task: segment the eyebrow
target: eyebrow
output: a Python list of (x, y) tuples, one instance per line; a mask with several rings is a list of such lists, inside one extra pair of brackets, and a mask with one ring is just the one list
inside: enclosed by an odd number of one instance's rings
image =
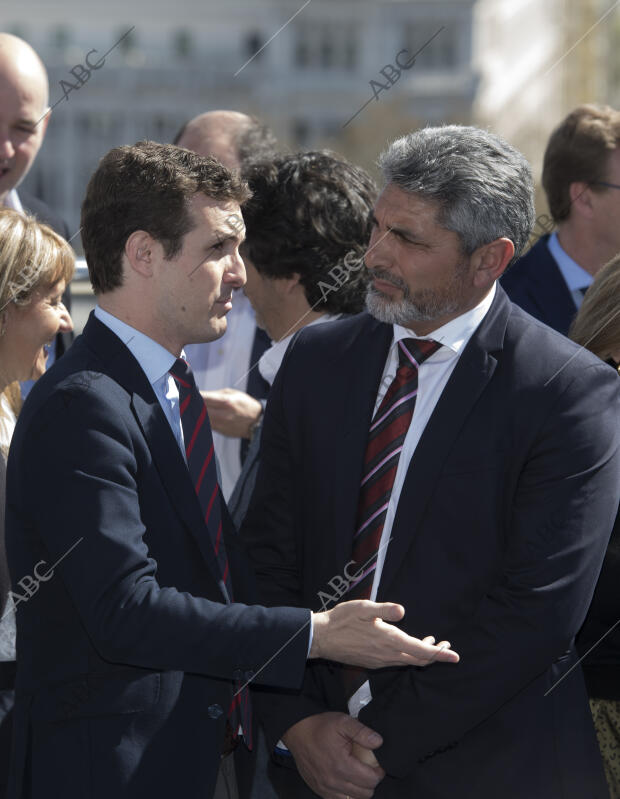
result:
[(24, 125), (35, 128), (37, 123), (34, 118), (21, 118), (17, 120), (16, 119), (16, 124), (19, 125)]
[[(413, 231), (407, 228), (401, 227), (397, 225), (388, 225), (388, 231), (394, 233), (409, 237), (417, 240), (418, 238), (417, 234)], [(374, 214), (371, 211), (370, 218), (371, 223), (379, 227), (379, 224)]]
[(239, 242), (239, 245), (245, 241), (245, 235), (241, 236), (221, 229), (217, 229), (212, 232), (215, 238), (207, 244), (207, 249), (211, 249), (216, 244), (220, 244), (229, 241)]

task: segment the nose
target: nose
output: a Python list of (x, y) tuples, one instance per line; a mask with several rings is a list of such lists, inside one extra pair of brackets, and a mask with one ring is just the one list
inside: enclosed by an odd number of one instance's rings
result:
[(388, 231), (381, 233), (376, 225), (372, 230), (370, 238), (366, 252), (364, 256), (364, 261), (367, 268), (372, 269), (378, 266), (388, 266), (388, 245), (386, 241)]
[(247, 280), (246, 272), (244, 263), (237, 247), (231, 258), (231, 262), (230, 266), (226, 271), (227, 283), (232, 284), (234, 288), (241, 288), (246, 284)]
[(67, 333), (71, 332), (74, 328), (73, 322), (71, 316), (69, 312), (63, 303), (61, 303), (59, 309), (59, 318), (60, 322), (59, 327), (59, 332), (63, 333)]
[(11, 140), (6, 133), (0, 133), (0, 159), (9, 159), (13, 157), (15, 153)]

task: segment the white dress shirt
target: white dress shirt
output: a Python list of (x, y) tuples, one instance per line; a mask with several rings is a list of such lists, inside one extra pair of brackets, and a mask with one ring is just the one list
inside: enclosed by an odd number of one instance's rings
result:
[(584, 269), (573, 259), (569, 256), (561, 246), (556, 232), (553, 232), (547, 242), (547, 246), (558, 266), (577, 308), (579, 308), (583, 300), (583, 290), (588, 288), (594, 280), (593, 276)]
[(179, 395), (177, 386), (169, 371), (176, 361), (176, 357), (157, 342), (119, 319), (97, 305), (94, 311), (95, 316), (119, 338), (127, 347), (138, 362), (150, 383), (169, 423), (185, 459), (185, 451), (179, 406)]
[[(397, 372), (399, 361), (397, 344), (401, 339), (408, 338), (431, 339), (443, 345), (421, 364), (418, 373), (418, 390), (413, 417), (404, 441), (387, 510), (379, 547), (370, 598), (375, 602), (386, 556), (389, 552), (389, 543), (400, 496), (411, 459), (427, 424), (444, 389), (467, 343), (489, 310), (495, 295), (496, 284), (477, 306), (434, 331), (429, 336), (418, 336), (414, 331), (394, 324), (394, 336), (387, 358), (375, 405), (376, 412)], [(350, 715), (357, 717), (361, 709), (372, 700), (369, 682), (367, 680), (350, 699), (348, 704)]]
[[(258, 365), (259, 371), (264, 380), (268, 382), (270, 386), (272, 385), (294, 333), (292, 333), (284, 338), (272, 343), (271, 347), (265, 351), (259, 360)], [(327, 322), (334, 321), (340, 318), (341, 314), (329, 315), (331, 314), (323, 314), (305, 326), (308, 327)]]

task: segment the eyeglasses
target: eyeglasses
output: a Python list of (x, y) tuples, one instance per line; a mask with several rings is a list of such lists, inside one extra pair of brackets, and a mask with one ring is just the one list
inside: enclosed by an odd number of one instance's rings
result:
[(620, 185), (604, 181), (596, 181), (589, 184), (592, 185), (598, 185), (607, 187), (611, 188), (620, 189)]

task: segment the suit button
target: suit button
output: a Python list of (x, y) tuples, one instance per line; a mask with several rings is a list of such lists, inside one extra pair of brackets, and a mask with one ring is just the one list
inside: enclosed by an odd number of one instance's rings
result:
[(223, 713), (222, 707), (218, 704), (213, 704), (208, 707), (208, 714), (210, 718), (215, 719), (219, 718)]
[(243, 673), (241, 669), (236, 669), (232, 672), (232, 676), (234, 680), (242, 680), (243, 678)]

